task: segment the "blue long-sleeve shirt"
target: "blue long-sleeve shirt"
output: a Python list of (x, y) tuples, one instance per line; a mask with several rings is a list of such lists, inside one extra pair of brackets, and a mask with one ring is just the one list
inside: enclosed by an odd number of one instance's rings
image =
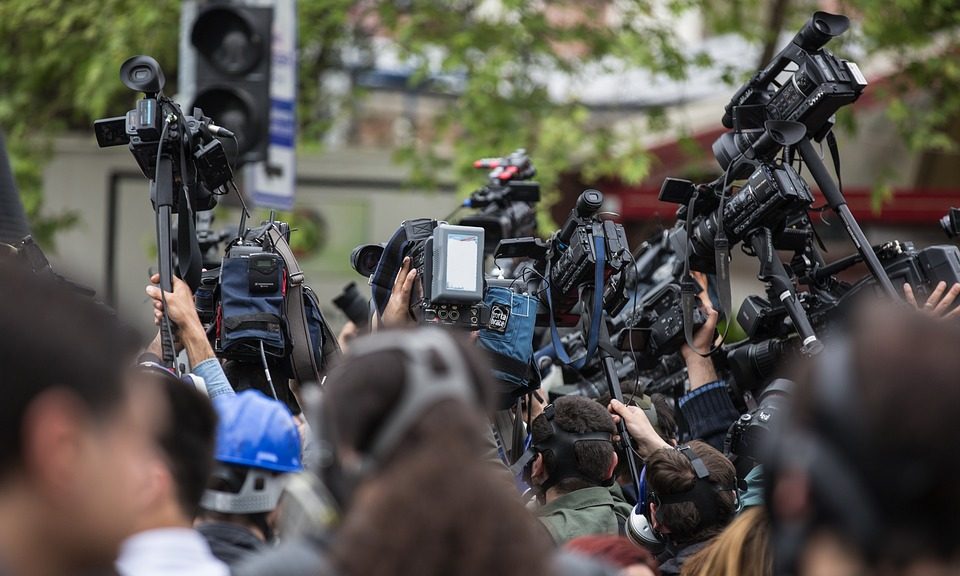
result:
[(192, 368), (192, 373), (204, 379), (208, 395), (212, 399), (221, 396), (234, 396), (235, 392), (227, 379), (218, 358), (210, 358), (199, 363)]
[(734, 405), (724, 381), (717, 380), (684, 395), (678, 400), (678, 408), (686, 425), (686, 430), (681, 432), (681, 441), (686, 442), (693, 440), (702, 440), (718, 450), (722, 451), (724, 438), (732, 423), (740, 417), (740, 413)]

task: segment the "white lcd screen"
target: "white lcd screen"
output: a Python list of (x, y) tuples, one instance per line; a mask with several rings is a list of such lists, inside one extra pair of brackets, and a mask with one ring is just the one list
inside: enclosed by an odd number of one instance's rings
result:
[(450, 233), (447, 238), (446, 289), (467, 292), (478, 292), (477, 262), (480, 249), (479, 238), (473, 235)]

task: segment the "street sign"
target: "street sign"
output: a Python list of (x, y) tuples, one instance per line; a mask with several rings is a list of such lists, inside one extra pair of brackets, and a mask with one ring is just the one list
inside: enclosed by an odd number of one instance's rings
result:
[(296, 119), (297, 63), (296, 59), (297, 31), (296, 0), (273, 0), (274, 10), (270, 91), (269, 138), (267, 161), (248, 165), (245, 174), (246, 186), (256, 206), (290, 211), (294, 206), (296, 174)]

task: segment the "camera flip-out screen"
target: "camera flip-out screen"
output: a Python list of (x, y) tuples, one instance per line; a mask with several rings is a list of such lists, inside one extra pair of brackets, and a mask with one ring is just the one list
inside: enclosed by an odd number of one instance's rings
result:
[(435, 228), (432, 243), (433, 258), (431, 290), (432, 299), (437, 302), (464, 303), (479, 302), (483, 297), (483, 260), (484, 228), (447, 225), (443, 224)]

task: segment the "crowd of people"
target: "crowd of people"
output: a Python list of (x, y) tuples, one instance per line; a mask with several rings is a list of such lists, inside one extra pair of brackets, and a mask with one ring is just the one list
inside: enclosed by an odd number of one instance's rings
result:
[[(162, 365), (162, 334), (147, 345), (112, 311), (53, 274), (38, 274), (11, 256), (0, 257), (0, 361), (5, 389), (0, 418), (0, 574), (12, 576), (100, 575), (256, 575), (429, 576), (651, 575), (717, 576), (752, 575), (947, 574), (960, 570), (960, 498), (954, 486), (960, 460), (953, 442), (960, 434), (957, 418), (960, 328), (936, 316), (946, 316), (959, 289), (940, 288), (922, 312), (882, 303), (863, 307), (820, 356), (796, 365), (787, 418), (752, 459), (732, 462), (723, 440), (740, 415), (710, 359), (700, 355), (716, 338), (717, 317), (704, 290), (700, 294), (707, 321), (683, 353), (690, 386), (676, 401), (628, 402), (568, 395), (547, 404), (535, 395), (524, 407), (529, 440), (520, 462), (509, 468), (490, 420), (498, 404), (489, 361), (464, 333), (413, 325), (402, 306), (416, 272), (404, 265), (391, 300), (374, 334), (342, 340), (346, 351), (319, 386), (290, 382), (302, 412), (295, 414), (271, 392), (272, 378), (224, 367), (207, 338), (188, 285), (176, 280), (173, 291), (162, 293), (154, 276), (146, 290), (158, 325), (164, 314), (177, 325), (177, 345), (184, 350), (190, 373), (182, 376)], [(632, 439), (633, 452), (622, 449), (619, 424)], [(628, 459), (636, 462), (640, 478), (632, 477)]]

